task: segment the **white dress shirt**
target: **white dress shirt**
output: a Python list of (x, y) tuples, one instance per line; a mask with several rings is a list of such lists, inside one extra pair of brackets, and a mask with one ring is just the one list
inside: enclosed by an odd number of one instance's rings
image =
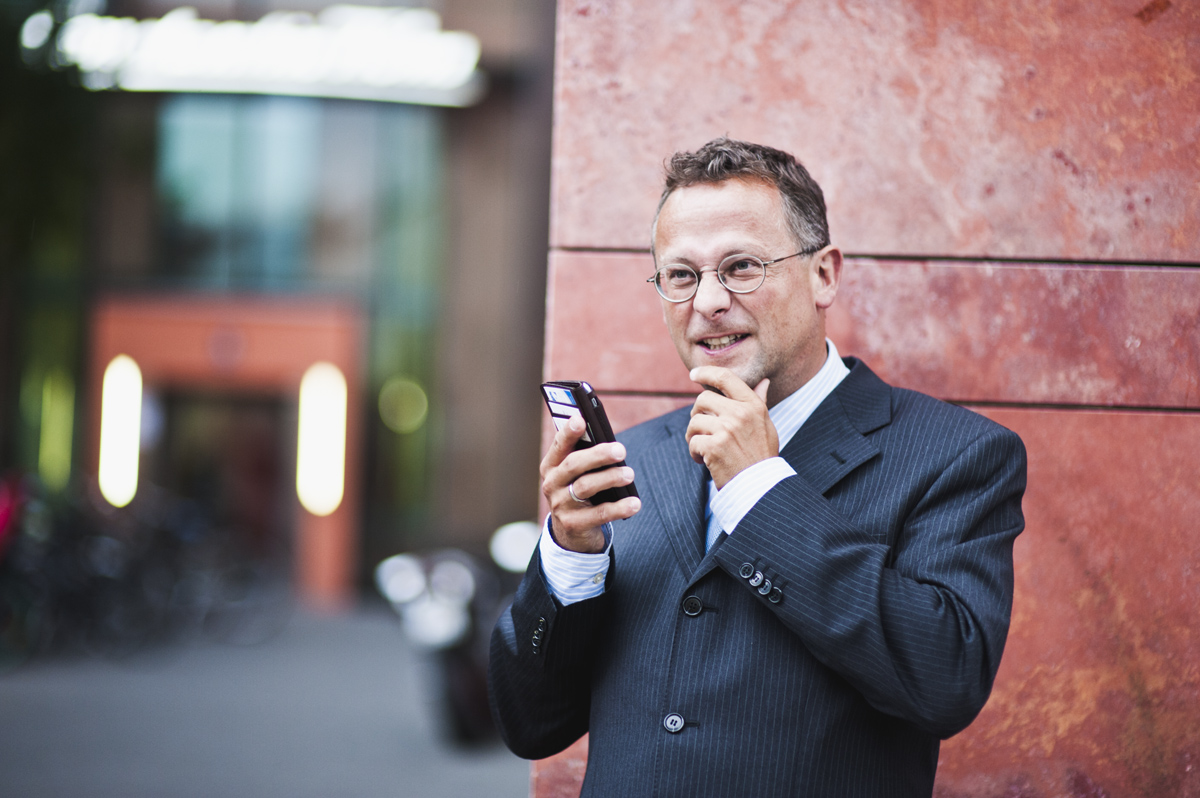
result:
[[(732, 535), (743, 517), (780, 481), (796, 473), (782, 457), (776, 456), (759, 462), (740, 472), (719, 491), (710, 479), (706, 513), (706, 549), (710, 547), (722, 531)], [(612, 543), (612, 525), (605, 525), (606, 549), (599, 553), (579, 553), (559, 547), (550, 533), (550, 518), (548, 514), (539, 543), (543, 570), (552, 593), (564, 606), (602, 594), (610, 561), (609, 553)], [(827, 360), (816, 375), (803, 386), (769, 410), (769, 415), (776, 428), (781, 452), (812, 413), (849, 373), (832, 341), (826, 338)]]

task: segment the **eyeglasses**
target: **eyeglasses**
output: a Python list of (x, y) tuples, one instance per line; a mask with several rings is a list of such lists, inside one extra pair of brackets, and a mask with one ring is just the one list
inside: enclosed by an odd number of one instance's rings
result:
[[(766, 267), (794, 257), (811, 255), (819, 251), (820, 247), (801, 251), (766, 262), (752, 255), (740, 254), (730, 256), (721, 261), (715, 270), (720, 284), (732, 293), (747, 294), (759, 288), (765, 281)], [(674, 304), (690, 300), (698, 290), (702, 272), (684, 264), (667, 264), (657, 269), (654, 275), (647, 279), (664, 299)]]

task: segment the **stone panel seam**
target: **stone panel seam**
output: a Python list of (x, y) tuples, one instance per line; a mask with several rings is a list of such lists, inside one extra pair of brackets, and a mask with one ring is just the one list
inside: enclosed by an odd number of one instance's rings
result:
[[(1124, 268), (1129, 267), (1173, 269), (1200, 269), (1200, 262), (1189, 261), (1119, 260), (1094, 259), (1090, 260), (981, 255), (977, 256), (888, 253), (861, 253), (844, 251), (843, 256), (848, 260), (869, 260), (893, 262), (926, 262), (980, 264), (1045, 265)], [(569, 254), (605, 254), (639, 256), (651, 256), (648, 249), (593, 247), (553, 247), (550, 252)]]
[[(1034, 402), (1017, 402), (966, 400), (958, 400), (947, 397), (935, 397), (943, 401), (970, 409), (992, 409), (1047, 410), (1073, 412), (1105, 412), (1148, 413), (1182, 415), (1200, 415), (1200, 407), (1179, 407), (1144, 405), (1110, 405)], [(681, 400), (694, 399), (699, 393), (622, 390), (602, 390), (598, 392), (602, 398), (608, 397), (638, 399), (660, 399)]]

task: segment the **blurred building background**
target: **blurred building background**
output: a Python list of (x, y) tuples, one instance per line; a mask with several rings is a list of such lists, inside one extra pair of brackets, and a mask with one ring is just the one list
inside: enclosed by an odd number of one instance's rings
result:
[[(497, 525), (535, 516), (543, 341), (548, 377), (589, 377), (619, 428), (691, 401), (694, 390), (662, 331), (646, 239), (665, 156), (726, 133), (795, 151), (827, 191), (832, 235), (849, 257), (830, 337), (890, 381), (972, 407), (1019, 431), (1031, 452), (1026, 533), (1017, 541), (1014, 622), (992, 699), (975, 725), (942, 748), (939, 795), (1195, 795), (1200, 787), (1194, 519), (1200, 506), (1194, 467), (1200, 444), (1199, 158), (1200, 11), (1181, 0), (1002, 2), (645, 2), (558, 0), (530, 0), (430, 0), (442, 28), (479, 37), (487, 90), (467, 107), (238, 94), (92, 92), (52, 54), (55, 31), (85, 13), (158, 19), (175, 7), (159, 0), (4, 0), (0, 8), (0, 534), (0, 569), (14, 567), (13, 495), (25, 491), (23, 530), (40, 556), (25, 585), (88, 598), (63, 608), (91, 624), (81, 646), (117, 655), (136, 642), (141, 606), (111, 584), (129, 565), (115, 541), (170, 537), (203, 577), (214, 555), (194, 543), (203, 533), (252, 561), (251, 582), (269, 588), (255, 618), (277, 627), (272, 596), (299, 590), (317, 607), (344, 607), (367, 590), (373, 565), (396, 551), (482, 546)], [(142, 359), (139, 490), (127, 509), (115, 512), (96, 488), (102, 378), (111, 361), (128, 349)], [(332, 362), (345, 379), (345, 469), (335, 492), (306, 508), (296, 493), (301, 381), (314, 362)], [(193, 2), (201, 19), (254, 21), (276, 10), (321, 10), (309, 0)], [(539, 796), (577, 791), (587, 740), (533, 771)], [(362, 655), (379, 628), (369, 622), (360, 632), (263, 662), (269, 676), (240, 683), (246, 697), (275, 682), (275, 662), (307, 661), (333, 644)], [(81, 594), (75, 559), (59, 560), (49, 542), (60, 527), (90, 542), (81, 552), (98, 588)], [(214, 616), (218, 638), (260, 638), (265, 630)], [(28, 645), (11, 614), (0, 618), (0, 668), (9, 644)], [(52, 698), (63, 684), (32, 675), (0, 700), (30, 689)], [(143, 555), (144, 594), (155, 594), (160, 562)], [(199, 586), (178, 607), (193, 618), (206, 613)], [(30, 594), (10, 591), (2, 598), (29, 620)], [(285, 710), (309, 683), (299, 679), (275, 696)], [(30, 739), (28, 729), (0, 725), (8, 740)], [(196, 735), (210, 741), (229, 731), (220, 724)], [(49, 28), (24, 27), (41, 10)], [(20, 717), (49, 717), (42, 703)], [(610, 336), (599, 350), (587, 332)]]
[[(90, 13), (139, 19), (161, 18), (177, 5), (163, 0), (5, 0), (0, 19), (0, 406), (0, 469), (36, 478), (47, 501), (96, 504), (101, 385), (108, 362), (121, 352), (143, 360), (138, 504), (158, 488), (201, 505), (206, 518), (254, 549), (284, 560), (313, 604), (344, 607), (367, 582), (376, 563), (397, 551), (450, 545), (480, 550), (496, 526), (535, 517), (540, 375), (547, 231), (554, 6), (552, 0), (449, 0), (429, 3), (444, 29), (477, 35), (487, 88), (469, 107), (247, 94), (92, 91), (56, 50), (56, 35), (69, 20)], [(302, 506), (296, 493), (298, 388), (306, 367), (330, 359), (347, 378), (348, 411), (344, 495), (326, 519)], [(202, 0), (192, 3), (200, 19), (255, 21), (274, 11), (321, 11), (326, 4), (307, 0)], [(38, 11), (48, 11), (54, 27), (42, 38), (25, 23)]]

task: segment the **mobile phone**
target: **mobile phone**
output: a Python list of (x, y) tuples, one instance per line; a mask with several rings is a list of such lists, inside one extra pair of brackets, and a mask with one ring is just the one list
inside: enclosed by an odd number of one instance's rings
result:
[[(588, 383), (580, 381), (551, 381), (542, 384), (541, 391), (556, 430), (561, 430), (572, 416), (581, 416), (585, 424), (584, 434), (575, 445), (575, 451), (589, 448), (599, 443), (615, 442), (615, 437), (600, 398)], [(639, 496), (633, 483), (602, 490), (589, 498), (593, 504), (617, 501), (628, 496)], [(626, 462), (622, 461), (614, 466), (624, 466)]]

